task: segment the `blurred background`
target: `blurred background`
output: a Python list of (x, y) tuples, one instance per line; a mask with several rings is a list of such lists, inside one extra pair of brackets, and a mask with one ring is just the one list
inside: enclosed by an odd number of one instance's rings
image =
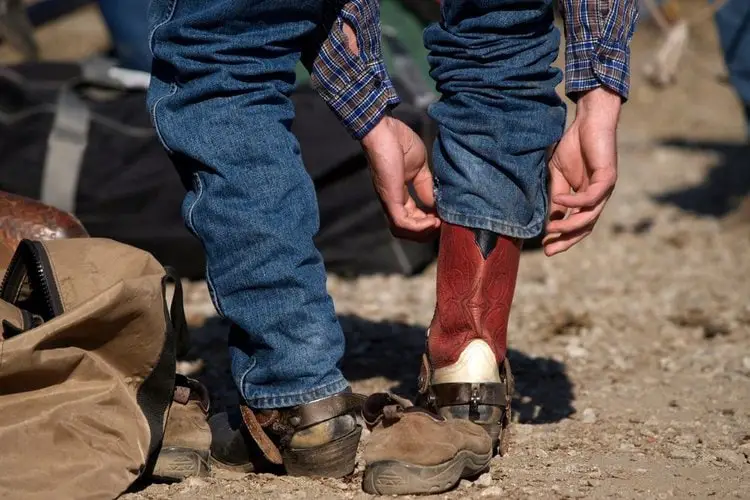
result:
[[(517, 378), (515, 451), (492, 469), (493, 476), (514, 481), (505, 498), (580, 497), (666, 498), (686, 496), (747, 499), (750, 458), (750, 263), (750, 157), (748, 115), (750, 108), (750, 0), (641, 0), (641, 20), (632, 47), (632, 89), (619, 128), (620, 181), (595, 234), (562, 256), (547, 260), (532, 241), (525, 249), (510, 325), (511, 360)], [(202, 248), (183, 228), (179, 209), (184, 190), (151, 129), (143, 98), (150, 64), (146, 39), (145, 0), (39, 0), (0, 0), (0, 189), (34, 197), (76, 213), (92, 235), (111, 237), (149, 250), (164, 263), (176, 266), (187, 279), (187, 301), (195, 344), (193, 356), (182, 363), (182, 371), (200, 376), (212, 389), (216, 409), (232, 401), (225, 349), (226, 326), (215, 315), (204, 285)], [(392, 240), (373, 193), (363, 156), (309, 86), (301, 69), (294, 99), (298, 115), (294, 125), (307, 167), (315, 182), (321, 211), (320, 247), (330, 272), (329, 285), (349, 341), (343, 370), (358, 391), (391, 390), (410, 395), (434, 304), (435, 243), (419, 245)], [(429, 142), (435, 133), (425, 110), (438, 97), (430, 79), (421, 40), (421, 29), (440, 14), (434, 0), (381, 0), (386, 60), (404, 102), (396, 112)], [(330, 498), (348, 495), (337, 486), (269, 480), (280, 492)], [(224, 483), (212, 482), (191, 487), (185, 499), (205, 495), (222, 499)], [(176, 495), (181, 492), (159, 484), (130, 496), (134, 499)], [(569, 103), (569, 121), (576, 107)]]

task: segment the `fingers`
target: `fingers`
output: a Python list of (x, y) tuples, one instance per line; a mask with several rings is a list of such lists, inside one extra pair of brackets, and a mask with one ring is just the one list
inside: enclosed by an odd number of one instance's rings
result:
[(604, 208), (606, 199), (592, 208), (585, 208), (577, 211), (566, 218), (561, 220), (551, 220), (546, 228), (549, 233), (559, 233), (563, 234), (576, 232), (587, 227), (593, 227), (600, 216)]
[(569, 183), (561, 171), (555, 168), (550, 168), (550, 200), (549, 220), (551, 221), (563, 219), (567, 214), (568, 209), (564, 206), (554, 201), (557, 196), (570, 193), (571, 187)]
[(549, 235), (543, 239), (544, 254), (549, 257), (566, 251), (579, 242), (591, 234), (594, 226), (591, 226), (572, 233)]
[(606, 169), (599, 169), (594, 171), (589, 182), (575, 193), (559, 193), (553, 196), (554, 203), (559, 204), (568, 208), (592, 208), (598, 205), (609, 197), (613, 190), (617, 179), (616, 168), (608, 168)]

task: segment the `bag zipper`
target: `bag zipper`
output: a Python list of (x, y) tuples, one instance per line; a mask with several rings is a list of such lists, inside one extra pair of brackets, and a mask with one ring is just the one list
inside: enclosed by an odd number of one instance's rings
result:
[(42, 318), (45, 322), (64, 313), (64, 308), (57, 287), (52, 278), (53, 274), (50, 261), (45, 248), (41, 242), (28, 240), (23, 240), (19, 244), (6, 273), (0, 292), (0, 298), (15, 305), (18, 299), (24, 279), (28, 276), (32, 289), (32, 293), (41, 293), (46, 307)]

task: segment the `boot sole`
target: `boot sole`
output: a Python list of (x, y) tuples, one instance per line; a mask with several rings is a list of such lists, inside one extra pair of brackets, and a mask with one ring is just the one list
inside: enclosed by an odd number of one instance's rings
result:
[(210, 472), (209, 457), (209, 451), (202, 452), (192, 449), (177, 447), (169, 447), (161, 450), (151, 476), (156, 480), (175, 481), (183, 480), (188, 477), (203, 477), (208, 476)]
[(433, 466), (421, 466), (398, 461), (386, 461), (376, 462), (367, 466), (364, 473), (363, 484), (363, 489), (366, 493), (374, 495), (390, 495), (433, 494), (445, 492), (455, 487), (462, 478), (472, 477), (487, 469), (492, 458), (492, 450), (485, 454), (477, 454), (467, 450), (462, 450), (449, 461)]

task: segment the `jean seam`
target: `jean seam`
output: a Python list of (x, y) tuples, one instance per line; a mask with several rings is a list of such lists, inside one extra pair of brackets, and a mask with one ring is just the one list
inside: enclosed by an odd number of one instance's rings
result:
[(157, 99), (152, 107), (151, 112), (153, 119), (153, 123), (154, 129), (159, 140), (169, 155), (170, 154), (174, 154), (174, 152), (168, 145), (160, 130), (159, 121), (157, 114), (157, 107), (164, 99), (175, 95), (177, 90), (177, 85), (174, 83), (170, 84), (170, 88), (169, 92), (162, 96)]
[(152, 57), (154, 57), (153, 46), (153, 39), (156, 31), (168, 22), (173, 18), (176, 7), (177, 0), (171, 0), (169, 6), (169, 10), (166, 17), (159, 22), (153, 27), (149, 34), (149, 47)]
[[(185, 219), (191, 230), (194, 234), (198, 234), (195, 228), (194, 215), (194, 209), (203, 197), (204, 191), (203, 184), (198, 173), (197, 172), (193, 174), (193, 182), (196, 189), (196, 196), (194, 201), (190, 204)], [(206, 268), (206, 281), (208, 290), (217, 311), (221, 317), (225, 317), (221, 304), (210, 274), (209, 268), (207, 263)]]

